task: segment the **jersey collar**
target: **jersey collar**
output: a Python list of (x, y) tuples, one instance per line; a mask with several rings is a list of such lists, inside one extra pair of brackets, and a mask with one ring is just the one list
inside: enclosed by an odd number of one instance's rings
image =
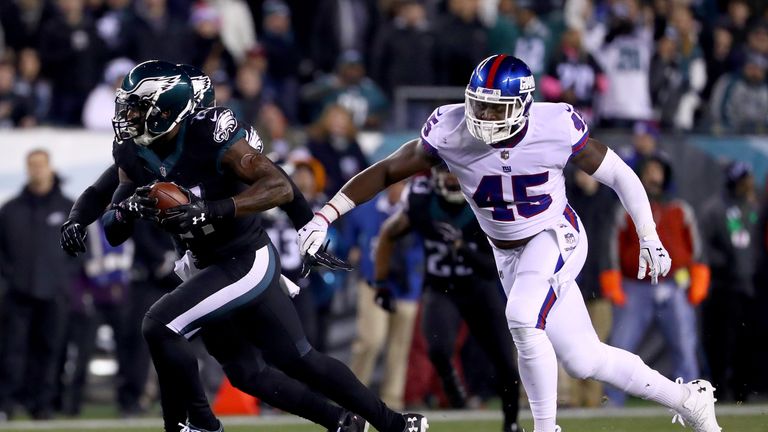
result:
[(148, 168), (156, 175), (160, 178), (166, 178), (180, 158), (183, 149), (183, 145), (185, 138), (187, 122), (183, 122), (176, 138), (176, 147), (174, 152), (161, 161), (155, 152), (148, 148), (143, 146), (139, 147), (138, 152), (139, 156), (145, 161)]
[(508, 148), (513, 148), (522, 141), (526, 134), (531, 120), (526, 120), (526, 122), (522, 129), (518, 133), (507, 139), (496, 143), (490, 144), (490, 146), (497, 149)]

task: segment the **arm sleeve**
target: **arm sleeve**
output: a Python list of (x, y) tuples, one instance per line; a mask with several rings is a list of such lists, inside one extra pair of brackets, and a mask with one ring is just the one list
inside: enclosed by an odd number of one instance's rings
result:
[(625, 163), (609, 148), (601, 164), (592, 175), (598, 181), (612, 188), (616, 193), (635, 224), (640, 240), (658, 238), (648, 197), (640, 180), (630, 167)]
[[(126, 241), (132, 234), (134, 224), (132, 220), (121, 219), (115, 209), (109, 209), (102, 217), (102, 222), (104, 227), (105, 235), (110, 245), (115, 246), (119, 245)], [(134, 183), (120, 183), (114, 193), (112, 200), (113, 204), (119, 203), (130, 196), (135, 189)]]
[(286, 178), (290, 184), (293, 192), (293, 200), (278, 207), (283, 210), (291, 221), (294, 227), (298, 229), (308, 223), (313, 218), (314, 214), (306, 199), (288, 174), (279, 166), (273, 163), (277, 168)]
[(116, 165), (113, 165), (103, 172), (94, 184), (88, 187), (76, 200), (69, 214), (69, 219), (74, 221), (84, 226), (89, 225), (99, 218), (110, 203), (113, 194), (119, 184), (119, 179)]

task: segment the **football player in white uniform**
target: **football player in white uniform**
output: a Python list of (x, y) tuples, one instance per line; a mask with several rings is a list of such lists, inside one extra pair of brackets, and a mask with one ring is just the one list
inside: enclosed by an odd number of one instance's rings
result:
[(586, 258), (587, 238), (578, 216), (567, 203), (562, 169), (570, 161), (615, 191), (638, 228), (640, 248), (638, 279), (649, 275), (654, 283), (669, 272), (671, 261), (657, 234), (649, 202), (638, 177), (613, 151), (590, 137), (587, 125), (570, 105), (563, 103), (533, 103), (535, 80), (523, 61), (503, 54), (488, 57), (474, 69), (465, 93), (465, 103), (438, 107), (425, 123), (420, 138), (405, 143), (398, 151), (352, 178), (298, 233), (301, 252), (313, 254), (322, 246), (329, 223), (394, 183), (444, 161), (460, 181), (462, 191), (492, 245), (499, 275), (507, 297), (506, 318), (518, 351), (519, 369), (532, 411), (535, 432), (557, 432), (556, 417), (557, 359), (574, 378), (592, 378), (618, 387), (634, 395), (663, 404), (676, 412), (675, 418), (699, 432), (720, 432), (715, 416), (713, 388), (708, 381), (672, 382), (644, 364), (638, 356), (598, 341), (575, 280)]

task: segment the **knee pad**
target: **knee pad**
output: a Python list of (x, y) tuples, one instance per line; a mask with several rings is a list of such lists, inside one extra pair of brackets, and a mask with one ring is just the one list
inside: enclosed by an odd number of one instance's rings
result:
[[(515, 280), (511, 288), (505, 309), (505, 313), (509, 329), (520, 328), (531, 328), (536, 327), (539, 317), (540, 312), (548, 294), (550, 286), (548, 279), (544, 274), (537, 272), (524, 272), (517, 275)], [(531, 292), (541, 293), (541, 295), (530, 295)]]

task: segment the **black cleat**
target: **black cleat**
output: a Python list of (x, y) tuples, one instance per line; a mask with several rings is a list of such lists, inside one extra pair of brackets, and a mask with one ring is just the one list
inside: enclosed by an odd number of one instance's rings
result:
[(212, 430), (203, 429), (192, 425), (188, 422), (185, 424), (179, 423), (179, 426), (181, 426), (180, 432), (224, 432), (223, 424), (220, 420), (218, 429)]
[(406, 422), (406, 425), (403, 432), (427, 432), (429, 427), (427, 418), (423, 415), (415, 413), (406, 413), (402, 414)]

